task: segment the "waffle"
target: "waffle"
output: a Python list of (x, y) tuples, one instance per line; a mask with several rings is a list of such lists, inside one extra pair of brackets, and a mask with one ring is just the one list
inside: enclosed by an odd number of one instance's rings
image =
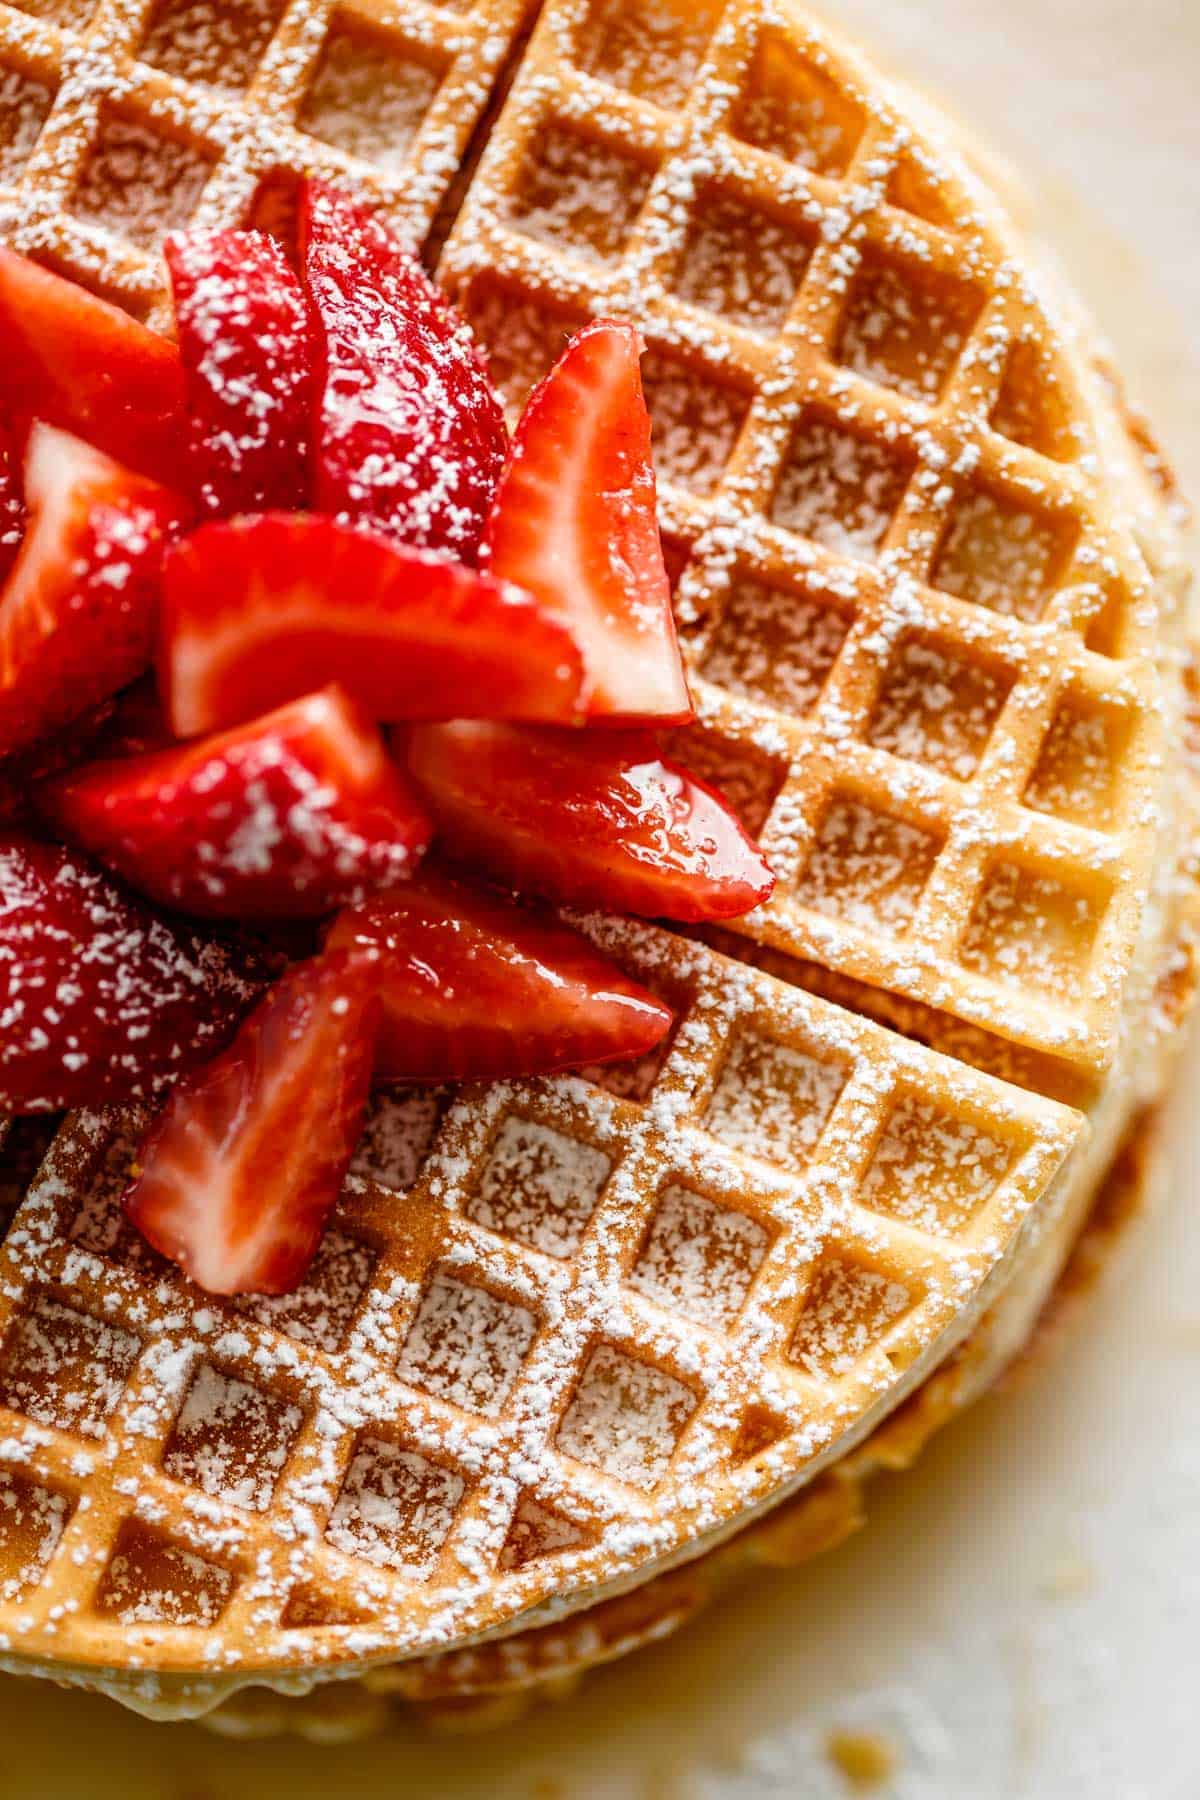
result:
[(368, 195), (424, 249), (469, 315), (514, 408), (578, 321), (603, 311), (642, 328), (666, 537), (700, 722), (674, 749), (730, 789), (780, 874), (779, 894), (718, 946), (624, 921), (584, 921), (599, 943), (678, 1011), (667, 1051), (641, 1065), (535, 1083), (381, 1098), (308, 1285), (284, 1301), (216, 1305), (134, 1239), (117, 1206), (142, 1121), (118, 1115), (69, 1119), (0, 1248), (0, 1650), (5, 1665), (98, 1684), (142, 1709), (195, 1714), (249, 1679), (288, 1683), (545, 1626), (598, 1598), (651, 1615), (670, 1573), (808, 1482), (816, 1506), (857, 1446), (949, 1356), (1091, 1182), (1084, 1141), (1114, 1132), (1130, 1102), (1127, 1046), (1168, 928), (1156, 897), (1173, 693), (1159, 672), (1169, 607), (1153, 497), (1069, 319), (1044, 303), (996, 203), (863, 66), (789, 7), (708, 0), (548, 0), (527, 43), (525, 5), (425, 6), (33, 0), (0, 10), (0, 234), (156, 324), (165, 320), (158, 240), (169, 226), (285, 219), (295, 176), (319, 172)]

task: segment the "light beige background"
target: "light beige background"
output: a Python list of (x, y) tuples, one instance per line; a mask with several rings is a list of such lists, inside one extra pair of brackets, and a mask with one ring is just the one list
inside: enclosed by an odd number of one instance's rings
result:
[[(937, 1445), (914, 1477), (876, 1492), (871, 1531), (821, 1564), (734, 1595), (672, 1647), (600, 1675), (575, 1700), (485, 1740), (428, 1739), (411, 1730), (355, 1748), (231, 1744), (191, 1727), (150, 1726), (86, 1697), (0, 1680), (0, 1793), (20, 1800), (334, 1800), (409, 1795), (498, 1800), (831, 1800), (843, 1790), (823, 1751), (831, 1727), (869, 1728), (896, 1746), (897, 1774), (878, 1794), (892, 1800), (1193, 1800), (1200, 1791), (1200, 1218), (1200, 1118), (1195, 1104), (1200, 1058), (1191, 1058), (1175, 1119), (1172, 1191), (1115, 1292), (1036, 1387), (986, 1403)], [(1200, 495), (1200, 0), (824, 0), (824, 11), (854, 27), (908, 76), (928, 85), (1039, 181), (1039, 207), (1075, 278), (1085, 287), (1194, 493)]]

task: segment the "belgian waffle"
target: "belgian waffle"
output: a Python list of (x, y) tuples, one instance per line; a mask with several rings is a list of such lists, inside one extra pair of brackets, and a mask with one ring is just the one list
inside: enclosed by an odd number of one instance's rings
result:
[(66, 1124), (0, 1250), (0, 1648), (8, 1665), (96, 1683), (146, 1709), (201, 1712), (233, 1686), (451, 1649), (638, 1588), (833, 1468), (953, 1350), (1086, 1187), (1083, 1140), (1119, 1131), (1130, 1078), (1117, 1050), (1141, 1021), (1167, 926), (1158, 890), (1173, 774), (1162, 753), (1180, 682), (1161, 672), (1170, 608), (1155, 507), (1070, 321), (1045, 302), (995, 201), (856, 58), (788, 6), (549, 0), (524, 44), (525, 5), (428, 6), (50, 0), (0, 14), (0, 234), (158, 324), (164, 319), (158, 241), (171, 225), (275, 220), (298, 173), (323, 173), (368, 194), (425, 249), (470, 316), (514, 407), (583, 317), (614, 312), (640, 325), (678, 612), (703, 724), (677, 751), (730, 786), (781, 875), (779, 894), (720, 949), (646, 927), (593, 919), (587, 929), (678, 1009), (666, 1055), (636, 1069), (381, 1101), (308, 1287), (285, 1301), (218, 1307), (155, 1262), (119, 1219), (137, 1119), (77, 1117)]

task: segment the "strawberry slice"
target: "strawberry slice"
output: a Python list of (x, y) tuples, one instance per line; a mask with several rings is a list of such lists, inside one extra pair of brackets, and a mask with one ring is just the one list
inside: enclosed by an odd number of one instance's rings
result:
[(8, 830), (0, 836), (0, 1110), (24, 1113), (148, 1098), (164, 1080), (223, 1047), (261, 986), (257, 970), (195, 934), (171, 929), (78, 853)]
[(0, 423), (0, 583), (6, 578), (17, 556), (24, 534), (26, 519), (22, 479), (16, 434), (6, 430)]
[(36, 796), (43, 811), (70, 838), (81, 843), (136, 887), (163, 904), (199, 916), (236, 919), (313, 918), (407, 878), (429, 841), (429, 824), (403, 776), (389, 758), (378, 732), (334, 686), (217, 737), (138, 756), (101, 761), (47, 783)]
[(431, 553), (401, 548), (383, 537), (315, 515), (268, 514), (203, 527), (173, 550), (164, 568), (161, 673), (172, 722), (179, 736), (217, 729), (336, 679), (377, 719), (389, 721), (474, 715), (567, 722), (577, 717), (584, 670), (578, 649), (566, 630), (518, 590)]
[(657, 516), (650, 423), (640, 380), (641, 338), (630, 326), (599, 320), (580, 331), (525, 406), (487, 527), (480, 564), (527, 589), (548, 611), (567, 620), (582, 647), (591, 680), (589, 715), (596, 720), (684, 722), (694, 716), (677, 641)]
[(168, 482), (177, 464), (184, 393), (180, 356), (176, 346), (81, 287), (0, 245), (0, 411), (24, 429), (36, 418), (74, 433), (127, 466)]
[(507, 437), (502, 411), (469, 330), (425, 274), (417, 258), (367, 211), (322, 183), (309, 182), (301, 198), (302, 267), (314, 315), (318, 394), (315, 416), (315, 505), (319, 510), (375, 525), (410, 545), (448, 550), (465, 561), (473, 558), (504, 459)]
[(184, 506), (176, 495), (115, 463), (99, 451), (50, 426), (38, 425), (30, 437), (24, 479), (31, 520), (21, 550), (0, 596), (0, 756), (34, 743), (116, 692), (145, 668), (152, 651), (164, 539), (184, 522)]
[(329, 948), (374, 950), (380, 958), (377, 976), (384, 1010), (376, 1056), (376, 1079), (388, 1081), (452, 1081), (530, 1075), (646, 1054), (670, 1029), (673, 1013), (573, 931), (427, 868), (403, 889), (341, 913), (328, 939)]
[(293, 967), (262, 1000), (223, 1055), (176, 1087), (139, 1153), (140, 1172), (123, 1200), (126, 1214), (138, 1230), (200, 1286), (213, 1294), (284, 1293), (298, 1285), (314, 1255), (359, 1139), (370, 1080), (378, 1002), (373, 990), (378, 975), (371, 959), (336, 952)]
[(437, 828), (448, 854), (478, 863), (509, 885), (562, 902), (687, 921), (717, 920), (742, 915), (767, 899), (774, 887), (774, 875), (724, 799), (713, 789), (660, 757), (650, 737), (631, 733), (569, 733), (463, 721), (412, 728), (408, 744), (409, 765), (431, 805)]
[(163, 250), (171, 276), (179, 339), (187, 388), (190, 483), (203, 511), (217, 515), (305, 505), (308, 491), (308, 436), (312, 399), (312, 373), (306, 296), (279, 243), (261, 231), (194, 230), (168, 236)]

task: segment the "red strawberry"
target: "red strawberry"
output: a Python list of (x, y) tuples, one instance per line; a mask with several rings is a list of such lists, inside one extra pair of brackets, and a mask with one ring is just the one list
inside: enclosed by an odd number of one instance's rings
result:
[(72, 432), (126, 465), (160, 480), (170, 480), (177, 464), (184, 393), (180, 357), (176, 346), (79, 286), (0, 245), (0, 411), (25, 429), (36, 418)]
[(574, 931), (428, 869), (402, 889), (341, 913), (328, 940), (330, 948), (374, 949), (381, 957), (377, 977), (384, 1007), (376, 1060), (376, 1077), (386, 1081), (434, 1081), (509, 1077), (644, 1055), (665, 1035), (673, 1020), (669, 1009), (633, 982)]
[(171, 929), (77, 853), (9, 831), (0, 836), (0, 1111), (49, 1111), (148, 1097), (163, 1080), (223, 1047), (260, 984), (222, 948), (193, 934)]
[(298, 1285), (315, 1253), (361, 1132), (373, 1060), (377, 974), (371, 959), (336, 952), (293, 967), (264, 998), (222, 1056), (177, 1086), (140, 1152), (140, 1172), (124, 1200), (125, 1212), (139, 1231), (201, 1287), (214, 1294), (284, 1293)]
[(503, 463), (507, 439), (502, 411), (468, 328), (426, 276), (416, 256), (368, 212), (329, 187), (313, 181), (303, 191), (301, 217), (303, 271), (314, 314), (318, 395), (315, 417), (315, 504), (319, 510), (379, 527), (407, 543), (472, 559)]
[(450, 724), (414, 727), (408, 735), (409, 766), (430, 803), (440, 840), (451, 856), (475, 862), (508, 885), (561, 902), (686, 921), (714, 920), (740, 916), (769, 898), (775, 877), (720, 793), (660, 757), (650, 737), (632, 733), (570, 733), (461, 721)]
[(0, 583), (6, 578), (18, 553), (25, 530), (25, 511), (20, 462), (15, 433), (8, 431), (0, 423)]
[(218, 515), (306, 504), (308, 489), (308, 437), (312, 400), (312, 371), (306, 296), (280, 245), (262, 231), (194, 230), (169, 236), (163, 249), (171, 276), (189, 410), (188, 443), (191, 486), (205, 512)]
[(580, 653), (567, 631), (520, 591), (428, 552), (403, 549), (383, 537), (315, 515), (272, 514), (205, 526), (173, 550), (164, 569), (162, 625), (162, 683), (175, 729), (182, 736), (222, 727), (336, 679), (380, 721), (488, 715), (567, 723), (577, 715), (583, 675)]
[(215, 738), (90, 765), (44, 785), (38, 803), (64, 834), (86, 846), (135, 886), (166, 906), (213, 918), (268, 919), (316, 917), (408, 877), (429, 841), (429, 824), (399, 769), (390, 761), (378, 733), (335, 686)]
[(36, 742), (115, 693), (142, 671), (151, 658), (164, 539), (181, 525), (185, 510), (176, 495), (118, 465), (101, 452), (54, 428), (38, 425), (30, 438), (24, 478), (31, 522), (16, 563), (0, 595), (0, 756)]
[(684, 722), (693, 714), (678, 646), (657, 518), (650, 422), (639, 376), (640, 337), (630, 326), (599, 320), (581, 330), (530, 398), (521, 419), (487, 527), (481, 562), (493, 572), (525, 587), (548, 611), (569, 623), (582, 648), (590, 678), (589, 713), (593, 718)]

